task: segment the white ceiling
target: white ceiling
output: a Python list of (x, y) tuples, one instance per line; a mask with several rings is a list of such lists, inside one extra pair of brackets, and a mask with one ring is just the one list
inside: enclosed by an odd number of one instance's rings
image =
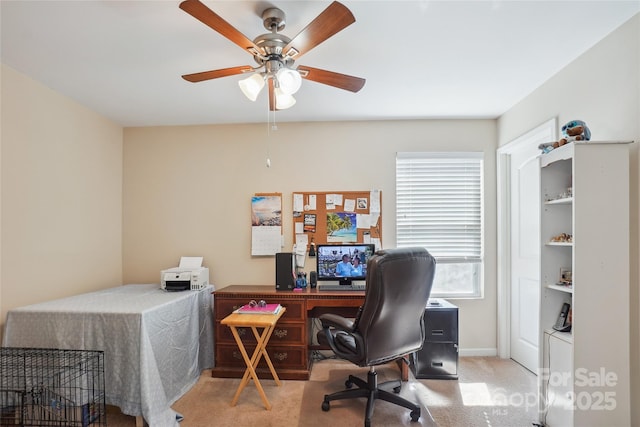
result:
[[(590, 47), (640, 11), (640, 0), (612, 1), (530, 1), (508, 0), (476, 1), (342, 1), (355, 15), (356, 22), (304, 55), (298, 63), (367, 79), (362, 91), (354, 93), (305, 80), (293, 108), (275, 113), (277, 122), (446, 118), (497, 118)], [(267, 95), (263, 92), (254, 104), (243, 96), (237, 85), (240, 75), (191, 84), (179, 77), (183, 74), (242, 65), (255, 65), (251, 56), (236, 45), (180, 9), (178, 0), (134, 1), (1, 1), (1, 62), (124, 126), (178, 125), (265, 122), (269, 119)], [(202, 1), (251, 40), (265, 31), (260, 15), (266, 7), (280, 7), (287, 15), (287, 24), (283, 33), (292, 38), (329, 5), (330, 1)]]

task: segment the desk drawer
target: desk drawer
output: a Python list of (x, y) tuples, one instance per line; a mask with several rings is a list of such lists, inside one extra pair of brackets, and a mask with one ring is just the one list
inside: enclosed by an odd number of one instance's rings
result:
[(458, 315), (457, 310), (431, 310), (427, 309), (424, 316), (425, 324), (425, 342), (458, 342)]
[(421, 379), (457, 379), (458, 357), (458, 346), (454, 343), (425, 343), (423, 349), (413, 354), (411, 361), (411, 368), (416, 378)]
[[(306, 325), (301, 323), (285, 323), (279, 321), (276, 325), (268, 343), (276, 345), (279, 343), (290, 345), (306, 345), (306, 340), (305, 329)], [(216, 327), (216, 340), (221, 343), (234, 344), (236, 343), (230, 328), (217, 322)], [(253, 334), (250, 327), (238, 327), (238, 332), (243, 342), (255, 344), (256, 340)], [(261, 333), (262, 329), (258, 328), (258, 332)]]
[[(277, 373), (279, 368), (288, 369), (307, 369), (307, 353), (306, 346), (277, 346), (267, 345), (267, 351)], [(245, 365), (241, 352), (236, 345), (226, 345), (220, 344), (216, 346), (216, 367), (244, 367)], [(246, 349), (250, 358), (253, 353), (255, 346), (247, 344)], [(258, 365), (258, 368), (269, 369), (263, 358)]]
[(271, 299), (267, 298), (254, 297), (248, 297), (245, 299), (215, 299), (215, 315), (217, 320), (221, 320), (230, 314), (235, 310), (252, 300), (258, 301), (262, 299), (268, 304), (275, 303), (279, 303), (287, 309), (283, 316), (279, 319), (278, 323), (285, 322), (304, 322), (305, 318), (305, 305), (303, 300), (279, 300), (275, 297)]

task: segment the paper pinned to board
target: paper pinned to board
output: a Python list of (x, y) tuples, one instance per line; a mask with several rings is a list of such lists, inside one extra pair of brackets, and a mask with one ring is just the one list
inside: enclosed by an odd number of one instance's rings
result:
[(293, 197), (293, 211), (296, 212), (302, 212), (304, 208), (303, 198), (303, 194), (295, 194), (294, 192)]
[(202, 267), (202, 265), (203, 257), (189, 257), (183, 256), (180, 260), (179, 267), (182, 268), (197, 268)]
[(347, 212), (355, 212), (355, 209), (356, 203), (355, 199), (345, 199), (344, 202), (344, 211)]

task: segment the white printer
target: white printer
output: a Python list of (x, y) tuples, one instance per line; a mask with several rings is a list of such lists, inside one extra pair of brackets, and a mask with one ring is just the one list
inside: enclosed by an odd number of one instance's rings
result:
[(201, 266), (202, 261), (202, 257), (182, 257), (179, 266), (161, 271), (161, 289), (168, 291), (199, 290), (203, 289), (209, 285), (209, 269)]

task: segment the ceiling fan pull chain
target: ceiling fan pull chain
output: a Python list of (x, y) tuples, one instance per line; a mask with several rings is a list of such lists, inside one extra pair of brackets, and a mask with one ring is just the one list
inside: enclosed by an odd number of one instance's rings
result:
[[(270, 140), (271, 130), (277, 131), (277, 125), (275, 119), (275, 111), (271, 112), (269, 108), (267, 108), (267, 132), (266, 145), (267, 143), (266, 150), (266, 167), (270, 169), (271, 163), (270, 156), (270, 152), (271, 138)], [(271, 121), (271, 117), (273, 117), (273, 124)]]

